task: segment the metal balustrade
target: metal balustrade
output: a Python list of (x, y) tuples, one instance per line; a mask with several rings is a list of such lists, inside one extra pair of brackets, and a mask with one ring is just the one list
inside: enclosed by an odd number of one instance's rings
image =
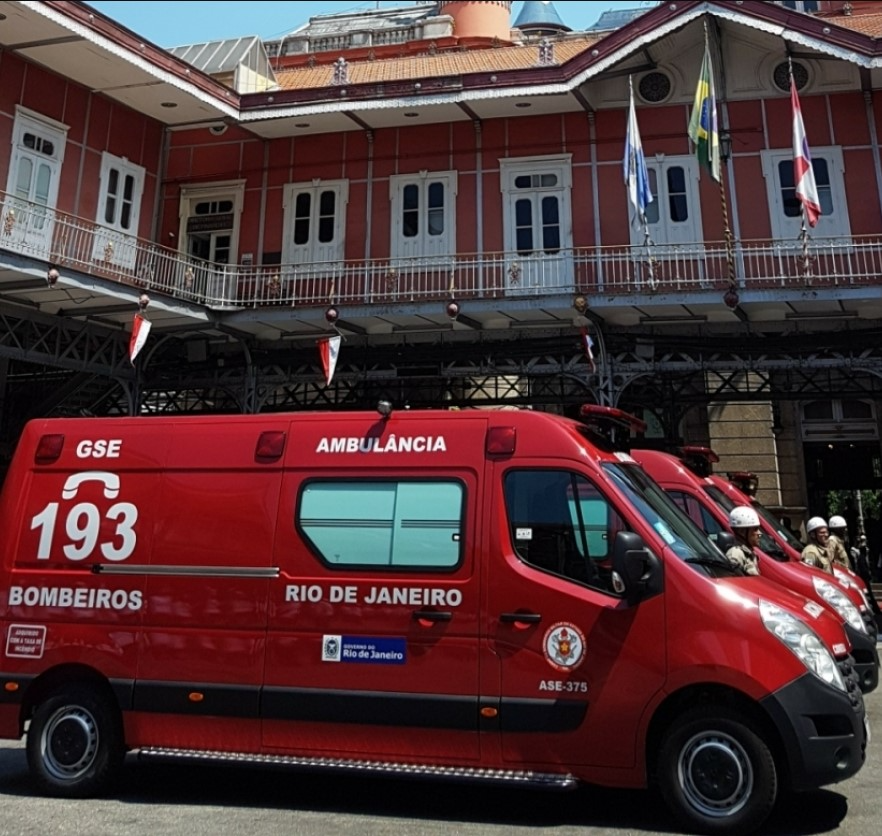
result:
[(604, 246), (529, 253), (503, 252), (412, 258), (254, 266), (210, 263), (62, 212), (0, 193), (0, 248), (42, 261), (63, 271), (64, 267), (125, 285), (224, 310), (276, 305), (303, 307), (343, 304), (388, 305), (448, 298), (511, 299), (576, 293), (614, 297), (641, 295), (649, 305), (654, 294), (724, 292), (732, 274), (739, 291), (761, 289), (795, 290), (877, 286), (882, 274), (882, 235), (811, 239), (806, 242), (775, 240), (736, 241), (733, 246), (731, 270), (725, 241), (708, 241), (682, 245)]

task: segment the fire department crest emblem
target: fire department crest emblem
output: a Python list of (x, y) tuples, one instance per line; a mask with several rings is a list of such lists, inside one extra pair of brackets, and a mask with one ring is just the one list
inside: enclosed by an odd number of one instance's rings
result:
[(577, 667), (583, 661), (585, 650), (585, 639), (583, 633), (576, 627), (569, 623), (561, 622), (550, 627), (546, 633), (543, 641), (545, 658), (553, 668), (562, 671), (570, 671)]

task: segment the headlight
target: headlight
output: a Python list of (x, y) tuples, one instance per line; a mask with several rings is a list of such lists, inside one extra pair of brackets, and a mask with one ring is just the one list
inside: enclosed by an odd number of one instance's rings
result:
[(814, 577), (813, 582), (815, 590), (822, 599), (832, 606), (842, 619), (859, 632), (866, 634), (867, 630), (860, 613), (844, 592), (838, 588), (832, 583), (822, 578)]
[(834, 576), (840, 584), (850, 589), (856, 590), (860, 595), (865, 609), (869, 609), (870, 607), (869, 601), (861, 585), (854, 581), (852, 577), (846, 573), (834, 567)]
[(845, 692), (847, 688), (833, 656), (817, 635), (807, 624), (792, 613), (766, 601), (760, 599), (759, 608), (764, 626), (793, 652), (811, 672), (828, 684)]

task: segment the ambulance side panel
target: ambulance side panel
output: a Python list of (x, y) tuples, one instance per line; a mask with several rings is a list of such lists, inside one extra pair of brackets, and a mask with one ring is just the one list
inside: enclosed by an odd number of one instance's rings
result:
[[(10, 472), (4, 502), (14, 502), (16, 509), (4, 508), (4, 583), (0, 593), (0, 617), (8, 623), (2, 670), (25, 683), (60, 666), (91, 671), (111, 681), (123, 706), (131, 705), (133, 684), (137, 673), (138, 643), (146, 605), (145, 583), (142, 575), (102, 573), (98, 569), (123, 570), (148, 562), (153, 543), (159, 487), (167, 447), (165, 433), (158, 425), (145, 425), (137, 436), (122, 423), (73, 420), (63, 423), (40, 421), (29, 423), (19, 443), (19, 454)], [(36, 461), (40, 440), (53, 435), (57, 454), (49, 461)]]
[(181, 422), (171, 427), (167, 440), (167, 462), (160, 478), (155, 503), (153, 547), (144, 581), (145, 593), (144, 630), (139, 643), (137, 677), (132, 715), (126, 717), (127, 743), (186, 748), (258, 751), (260, 746), (260, 694), (264, 667), (267, 602), (273, 562), (273, 541), (282, 474), (282, 459), (262, 461), (256, 452), (264, 433), (285, 433), (289, 420), (267, 417), (266, 422), (234, 418)]
[(265, 678), (263, 739), (266, 750), (321, 756), (368, 755), (470, 764), (479, 758), (478, 620), (479, 602), (479, 536), (480, 478), (487, 421), (480, 417), (445, 424), (412, 416), (397, 425), (397, 437), (383, 421), (342, 415), (331, 422), (301, 419), (292, 427), (276, 527), (275, 562), (281, 577), (272, 583)]

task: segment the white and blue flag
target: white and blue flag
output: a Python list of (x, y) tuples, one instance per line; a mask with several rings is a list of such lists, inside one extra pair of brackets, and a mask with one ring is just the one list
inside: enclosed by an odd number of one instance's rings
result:
[(653, 200), (637, 121), (633, 89), (633, 85), (629, 78), (630, 92), (630, 103), (625, 146), (623, 165), (624, 181), (627, 187), (629, 200), (635, 211), (637, 221), (645, 223), (645, 209)]

